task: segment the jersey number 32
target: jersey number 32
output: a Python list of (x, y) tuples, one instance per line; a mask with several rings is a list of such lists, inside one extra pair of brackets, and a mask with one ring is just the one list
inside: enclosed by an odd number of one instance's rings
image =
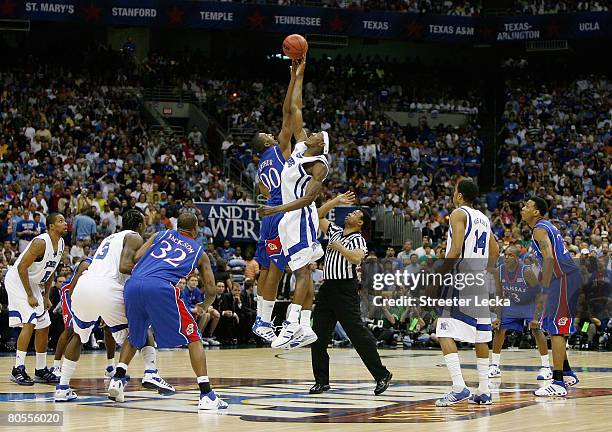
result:
[[(178, 267), (182, 261), (186, 258), (187, 254), (183, 249), (179, 248), (174, 248), (168, 241), (164, 240), (160, 243), (164, 246), (159, 249), (159, 254), (151, 253), (151, 257), (158, 259), (161, 259), (174, 267)], [(167, 256), (170, 252), (173, 256)]]

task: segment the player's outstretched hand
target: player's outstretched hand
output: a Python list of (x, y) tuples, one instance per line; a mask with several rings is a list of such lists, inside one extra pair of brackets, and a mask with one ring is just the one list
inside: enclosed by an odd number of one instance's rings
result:
[(494, 330), (499, 330), (501, 323), (499, 319), (494, 319), (492, 323), (492, 326)]
[(344, 193), (337, 196), (338, 201), (339, 200), (340, 204), (349, 205), (354, 203), (356, 199), (354, 192), (350, 191)]
[(33, 296), (28, 296), (28, 304), (32, 307), (36, 307), (40, 304), (38, 304), (38, 300), (32, 295)]
[(274, 207), (269, 206), (265, 205), (262, 205), (256, 210), (260, 217), (270, 216), (269, 215), (275, 214)]

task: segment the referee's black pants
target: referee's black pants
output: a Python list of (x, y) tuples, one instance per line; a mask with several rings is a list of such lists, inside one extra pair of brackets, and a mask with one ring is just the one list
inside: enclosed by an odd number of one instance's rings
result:
[(376, 340), (372, 333), (364, 324), (360, 315), (360, 301), (355, 280), (327, 280), (319, 289), (313, 314), (313, 329), (319, 339), (311, 345), (312, 368), (316, 383), (325, 385), (329, 384), (329, 356), (327, 352), (327, 347), (331, 340), (333, 331), (337, 321), (339, 321), (357, 352), (373, 377), (377, 381), (388, 376), (389, 372), (382, 363), (376, 347)]

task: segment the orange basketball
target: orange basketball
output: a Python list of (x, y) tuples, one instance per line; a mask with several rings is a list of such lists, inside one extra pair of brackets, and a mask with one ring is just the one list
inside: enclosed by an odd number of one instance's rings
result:
[(298, 34), (291, 34), (284, 39), (282, 47), (284, 54), (291, 58), (291, 59), (296, 60), (304, 58), (308, 49), (308, 44), (305, 38)]

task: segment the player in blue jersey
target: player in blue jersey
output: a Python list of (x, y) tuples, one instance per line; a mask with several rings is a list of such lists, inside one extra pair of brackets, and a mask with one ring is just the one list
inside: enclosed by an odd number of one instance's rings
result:
[[(532, 320), (540, 320), (535, 315), (536, 296), (541, 292), (537, 278), (530, 266), (523, 263), (519, 258), (519, 252), (516, 246), (509, 246), (504, 253), (504, 259), (495, 276), (498, 297), (502, 296), (510, 301), (510, 306), (503, 308), (499, 307), (497, 312), (498, 318), (492, 322), (495, 332), (493, 340), (492, 359), (489, 369), (489, 378), (497, 378), (501, 376), (500, 364), (501, 352), (507, 330), (522, 332)], [(541, 357), (541, 366), (537, 380), (550, 380), (552, 376), (549, 360), (547, 342), (545, 335), (539, 328), (531, 328)]]
[(147, 341), (147, 331), (151, 325), (159, 348), (172, 348), (187, 345), (191, 362), (201, 393), (198, 408), (206, 410), (227, 408), (227, 404), (211, 389), (207, 372), (206, 359), (197, 324), (180, 297), (180, 292), (176, 286), (179, 280), (186, 277), (199, 267), (206, 289), (204, 302), (198, 305), (205, 311), (214, 302), (216, 289), (209, 259), (201, 245), (196, 240), (198, 229), (198, 219), (193, 213), (185, 212), (179, 215), (177, 222), (177, 229), (160, 232), (153, 236), (140, 248), (135, 257), (137, 264), (125, 286), (124, 295), (129, 334), (127, 341), (122, 347), (115, 375), (109, 385), (109, 399), (122, 402), (124, 399), (125, 378), (128, 366), (138, 348), (143, 347)]
[[(576, 315), (577, 302), (582, 282), (579, 268), (573, 260), (565, 247), (561, 233), (550, 221), (545, 219), (548, 209), (546, 201), (540, 197), (532, 197), (526, 203), (521, 211), (522, 220), (527, 223), (532, 230), (532, 249), (541, 269), (540, 282), (543, 288), (543, 295), (539, 296), (536, 307), (536, 314), (543, 308), (543, 317), (542, 328), (550, 334), (553, 357), (553, 380), (551, 384), (535, 391), (535, 396), (567, 396), (567, 387), (577, 384), (579, 380), (569, 365), (566, 349), (566, 336), (575, 331), (574, 322)], [(529, 327), (536, 328), (541, 324), (532, 320)]]
[[(294, 61), (291, 70), (291, 79), (284, 99), (282, 128), (276, 141), (272, 134), (258, 133), (254, 140), (255, 150), (261, 154), (258, 166), (259, 190), (267, 198), (266, 205), (271, 206), (282, 205), (281, 175), (285, 162), (292, 154), (291, 139), (296, 130), (302, 131), (301, 114), (299, 120), (294, 119), (298, 106), (301, 108), (302, 90), (302, 79), (305, 66), (305, 60), (300, 63)], [(257, 312), (257, 317), (252, 329), (254, 333), (268, 342), (272, 342), (276, 337), (272, 324), (272, 314), (277, 294), (277, 289), (288, 261), (283, 252), (278, 231), (278, 227), (283, 215), (277, 214), (261, 218), (260, 235), (256, 250), (255, 258), (261, 267), (260, 275), (258, 279)]]

